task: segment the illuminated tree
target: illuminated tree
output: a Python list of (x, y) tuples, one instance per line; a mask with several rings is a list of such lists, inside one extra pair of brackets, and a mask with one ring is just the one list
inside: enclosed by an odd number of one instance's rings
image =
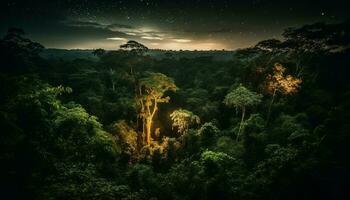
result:
[(122, 148), (121, 149), (123, 154), (125, 155), (129, 158), (129, 162), (135, 161), (137, 158), (137, 132), (131, 127), (128, 124), (125, 120), (119, 120), (114, 124), (112, 130), (111, 128), (112, 134), (118, 139), (116, 140)]
[(147, 144), (151, 144), (151, 131), (152, 127), (153, 119), (158, 109), (158, 103), (168, 103), (171, 97), (167, 96), (163, 96), (166, 91), (176, 91), (177, 88), (172, 78), (170, 78), (163, 74), (159, 73), (148, 72), (145, 77), (139, 80), (139, 94), (137, 98), (137, 103), (139, 107), (139, 117), (142, 118), (143, 124), (143, 134), (146, 130), (146, 140)]
[(239, 127), (236, 140), (238, 140), (241, 132), (245, 116), (246, 108), (247, 107), (256, 105), (260, 103), (261, 101), (262, 95), (251, 91), (241, 85), (239, 85), (236, 89), (227, 94), (223, 102), (228, 106), (231, 107), (235, 107), (236, 109), (240, 109), (242, 113), (241, 117), (241, 121)]
[(302, 80), (291, 76), (291, 75), (284, 76), (284, 73), (286, 68), (281, 65), (282, 64), (276, 63), (274, 66), (273, 74), (267, 76), (267, 89), (268, 93), (272, 94), (272, 99), (269, 106), (267, 118), (267, 123), (268, 123), (270, 116), (271, 110), (275, 97), (276, 93), (279, 92), (284, 95), (288, 95), (295, 94), (298, 90), (299, 87), (302, 82)]
[(177, 109), (179, 110), (175, 110), (172, 114), (171, 112), (170, 116), (173, 122), (172, 127), (177, 127), (177, 129), (178, 133), (182, 134), (187, 132), (189, 128), (189, 126), (196, 123), (197, 124), (201, 123), (200, 122), (200, 118), (196, 115), (194, 114), (190, 111), (183, 109)]

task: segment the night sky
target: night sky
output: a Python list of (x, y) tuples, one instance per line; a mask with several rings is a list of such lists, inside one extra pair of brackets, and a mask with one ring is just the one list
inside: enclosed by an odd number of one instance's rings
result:
[(128, 40), (136, 40), (151, 48), (170, 49), (196, 49), (200, 50), (209, 49), (235, 49), (250, 46), (263, 39), (280, 38), (283, 29), (321, 21), (330, 23), (343, 21), (350, 18), (348, 0), (302, 0), (289, 1), (275, 0), (181, 0), (47, 0), (8, 1), (1, 1), (0, 20), (0, 34), (4, 35), (8, 27), (18, 27), (23, 29), (32, 40), (39, 42), (48, 48), (87, 49), (103, 48), (108, 49), (116, 49)]

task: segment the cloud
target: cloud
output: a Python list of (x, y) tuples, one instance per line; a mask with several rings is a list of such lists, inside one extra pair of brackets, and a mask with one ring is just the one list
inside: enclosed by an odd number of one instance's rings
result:
[(107, 38), (107, 40), (111, 40), (120, 41), (126, 41), (127, 39), (126, 38), (116, 37), (110, 37), (112, 38)]
[(136, 36), (138, 34), (131, 32), (125, 32), (125, 34), (133, 36)]
[[(67, 21), (63, 21), (63, 24), (68, 27), (83, 28), (89, 28), (100, 29), (104, 31), (116, 32), (118, 35), (125, 35), (124, 37), (116, 37), (118, 38), (122, 38), (129, 37), (133, 39), (158, 40), (169, 39), (172, 37), (166, 37), (168, 34), (165, 32), (158, 31), (148, 27), (136, 27), (129, 25), (117, 23), (109, 24), (104, 24), (96, 22), (89, 21), (85, 21), (65, 20)], [(116, 38), (113, 36), (111, 37), (107, 37), (110, 38)], [(113, 39), (115, 40), (119, 40), (121, 39)]]
[[(206, 41), (205, 38), (199, 37), (194, 38), (185, 32), (181, 31), (169, 30), (170, 29), (164, 30), (147, 26), (134, 26), (116, 23), (110, 24), (105, 24), (97, 22), (87, 21), (64, 21), (64, 27), (72, 31), (75, 30), (75, 37), (77, 38), (74, 43), (70, 42), (69, 47), (70, 48), (78, 47), (79, 43), (81, 47), (88, 48), (92, 48), (94, 45), (98, 47), (104, 47), (110, 49), (116, 49), (116, 43), (122, 43), (131, 40), (135, 40), (145, 44), (146, 45), (154, 48), (171, 49), (204, 49), (223, 48), (222, 44), (217, 44), (210, 41)], [(228, 30), (222, 30), (212, 31), (214, 32), (224, 32)]]
[(82, 21), (77, 21), (65, 20), (67, 21), (62, 21), (63, 24), (67, 26), (78, 27), (90, 27), (99, 28), (103, 28), (106, 26), (104, 25), (96, 22)]
[(152, 36), (143, 36), (140, 38), (150, 40), (163, 40), (163, 38), (162, 37)]
[(64, 25), (72, 27), (88, 27), (99, 28), (112, 31), (121, 32), (126, 32), (128, 31), (133, 32), (135, 28), (129, 25), (123, 24), (116, 24), (118, 23), (112, 24), (104, 24), (96, 22), (88, 21), (84, 21), (68, 20), (64, 20), (66, 21), (62, 21)]
[(173, 41), (181, 43), (188, 43), (192, 41), (193, 40), (185, 39), (173, 39)]
[(106, 28), (111, 29), (116, 29), (120, 28), (129, 29), (134, 29), (134, 27), (129, 25), (121, 24), (109, 24), (111, 25), (107, 25)]
[[(130, 25), (116, 23), (112, 24), (104, 24), (96, 22), (86, 21), (79, 21), (69, 20), (67, 21), (63, 21), (64, 25), (69, 27), (84, 28), (91, 28), (100, 29), (105, 31), (109, 31), (119, 33), (125, 34), (126, 37), (130, 37), (134, 39), (159, 40), (163, 40), (165, 35), (166, 35), (164, 32), (156, 31), (151, 28), (145, 27), (134, 27)], [(109, 40), (122, 40), (119, 38), (126, 38), (124, 37), (108, 37)]]

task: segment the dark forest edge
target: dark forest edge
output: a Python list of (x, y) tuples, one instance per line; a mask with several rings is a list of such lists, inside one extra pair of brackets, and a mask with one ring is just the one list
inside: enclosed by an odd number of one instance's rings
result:
[(235, 51), (230, 59), (214, 59), (209, 56), (181, 58), (168, 54), (161, 58), (155, 58), (147, 55), (147, 48), (138, 43), (125, 44), (119, 51), (105, 51), (99, 48), (93, 52), (96, 59), (48, 59), (40, 56), (44, 46), (27, 38), (21, 29), (12, 28), (0, 41), (1, 61), (0, 82), (1, 171), (0, 196), (11, 199), (117, 199), (344, 199), (349, 199), (350, 161), (350, 83), (349, 78), (350, 54), (350, 21), (337, 24), (320, 23), (284, 30), (282, 42), (274, 39), (262, 41), (252, 47)]
[[(156, 59), (162, 59), (169, 58), (175, 59), (188, 58), (207, 57), (211, 57), (215, 60), (224, 61), (232, 60), (232, 57), (235, 51), (225, 50), (199, 50), (195, 51), (185, 50), (178, 50), (176, 51), (172, 50), (150, 49), (143, 54)], [(45, 59), (50, 60), (67, 60), (82, 59), (86, 59), (96, 61), (98, 60), (98, 56), (95, 56), (93, 53), (94, 50), (88, 49), (68, 49), (70, 50), (65, 49), (45, 48), (39, 55)], [(112, 49), (108, 51), (113, 51)]]

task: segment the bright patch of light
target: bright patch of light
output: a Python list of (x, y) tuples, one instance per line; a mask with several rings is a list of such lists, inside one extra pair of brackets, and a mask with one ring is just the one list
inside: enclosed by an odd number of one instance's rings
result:
[(143, 38), (141, 39), (154, 40), (163, 40), (163, 38), (155, 36), (144, 36), (140, 38)]
[(173, 41), (181, 43), (187, 43), (192, 41), (193, 40), (185, 39), (173, 39)]
[(163, 43), (158, 47), (162, 49), (173, 50), (209, 50), (218, 49), (222, 49), (224, 48), (222, 44), (218, 43), (208, 42), (203, 42), (201, 41), (195, 42), (194, 41), (190, 43), (173, 42), (169, 42)]
[(125, 34), (133, 36), (136, 36), (138, 34), (131, 32), (126, 32)]
[(120, 41), (126, 41), (126, 39), (124, 38), (117, 37), (113, 37), (111, 38), (107, 38), (107, 40), (111, 40)]

